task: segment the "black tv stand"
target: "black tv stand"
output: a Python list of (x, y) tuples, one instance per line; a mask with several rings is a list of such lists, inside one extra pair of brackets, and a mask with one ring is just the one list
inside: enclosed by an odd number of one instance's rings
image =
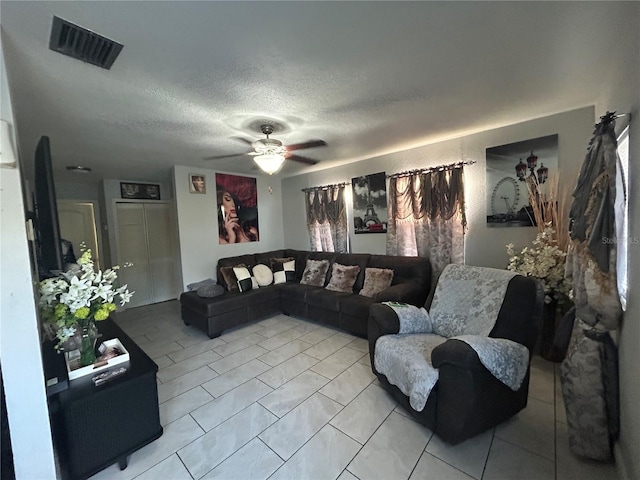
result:
[[(67, 388), (52, 394), (49, 398), (54, 445), (57, 452), (63, 477), (70, 480), (84, 479), (117, 462), (121, 470), (127, 468), (128, 458), (132, 453), (160, 437), (164, 431), (160, 425), (156, 378), (157, 366), (110, 318), (97, 324), (103, 340), (118, 338), (130, 354), (130, 363), (113, 366), (115, 370), (123, 365), (127, 367), (127, 372), (97, 387), (93, 383), (89, 375), (68, 382)], [(61, 361), (64, 368), (64, 357), (58, 354), (56, 361)]]

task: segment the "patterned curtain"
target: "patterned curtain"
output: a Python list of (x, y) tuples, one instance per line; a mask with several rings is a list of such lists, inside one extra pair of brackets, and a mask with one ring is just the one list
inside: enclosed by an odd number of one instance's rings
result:
[(464, 263), (464, 232), (466, 225), (464, 206), (464, 192), (463, 169), (461, 166), (451, 169), (423, 172), (390, 178), (389, 190), (388, 225), (386, 251), (388, 255), (417, 256), (429, 257), (432, 264), (434, 278), (437, 278), (446, 265), (453, 263)]
[(327, 188), (317, 188), (306, 191), (307, 226), (309, 231), (311, 251), (320, 251), (346, 253), (348, 249), (348, 241), (347, 220), (344, 196), (345, 186), (340, 185)]
[(577, 456), (608, 462), (614, 458), (612, 448), (620, 432), (619, 415), (618, 359), (616, 346), (609, 333), (618, 329), (623, 313), (617, 286), (616, 243), (627, 239), (616, 238), (616, 221), (615, 208), (617, 165), (618, 161), (615, 131), (615, 113), (608, 112), (597, 125), (580, 172), (570, 211), (570, 242), (566, 260), (565, 278), (572, 283), (575, 308), (575, 321), (567, 354), (561, 365), (560, 375), (568, 428), (570, 450)]

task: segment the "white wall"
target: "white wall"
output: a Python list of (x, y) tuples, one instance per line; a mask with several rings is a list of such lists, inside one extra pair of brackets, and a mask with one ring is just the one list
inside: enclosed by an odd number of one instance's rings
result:
[[(283, 236), (282, 206), (283, 202), (279, 178), (262, 175), (257, 175), (259, 236), (259, 241), (241, 244), (219, 245), (218, 240), (217, 209), (215, 182), (216, 171), (183, 166), (174, 166), (174, 177), (175, 199), (179, 233), (180, 254), (182, 266), (183, 289), (187, 290), (185, 285), (208, 278), (215, 278), (215, 268), (218, 258), (229, 257), (248, 253), (263, 252), (282, 248), (285, 243)], [(189, 194), (188, 183), (189, 174), (206, 175), (206, 194)]]
[[(640, 20), (640, 3), (632, 2), (627, 7), (634, 12), (625, 17), (625, 22), (620, 24), (615, 34), (618, 41), (618, 48), (610, 54), (616, 59), (615, 67), (609, 70), (610, 76), (603, 83), (603, 88), (596, 104), (596, 117), (603, 115), (607, 111), (632, 112), (632, 119), (630, 124), (629, 201), (629, 235), (631, 239), (640, 237), (640, 167), (638, 163), (640, 159), (640, 35), (638, 27)], [(619, 351), (621, 431), (620, 437), (616, 450), (616, 459), (622, 478), (630, 480), (640, 478), (640, 458), (639, 454), (640, 436), (640, 381), (640, 356), (637, 349), (640, 343), (640, 244), (629, 243), (629, 289), (627, 308), (619, 335)], [(617, 121), (617, 132), (628, 124), (628, 118), (622, 118)]]
[[(306, 216), (302, 188), (346, 181), (350, 182), (353, 177), (384, 171), (388, 174), (413, 169), (451, 163), (462, 160), (478, 162), (465, 168), (465, 193), (468, 228), (465, 241), (465, 260), (467, 264), (500, 268), (505, 268), (508, 262), (505, 245), (513, 242), (517, 248), (528, 245), (535, 236), (536, 230), (532, 227), (508, 228), (489, 228), (486, 224), (486, 194), (485, 181), (486, 169), (485, 152), (487, 148), (558, 133), (558, 160), (561, 183), (573, 186), (593, 128), (594, 111), (592, 106), (438, 143), (374, 158), (352, 164), (283, 179), (283, 210), (285, 246), (290, 248), (309, 249), (309, 239), (306, 230)], [(386, 235), (382, 234), (351, 235), (352, 252), (385, 254)], [(349, 218), (352, 218), (351, 205), (348, 201)]]
[[(15, 137), (12, 142), (3, 141), (1, 146), (2, 160), (0, 167), (0, 221), (2, 236), (0, 246), (0, 356), (2, 360), (2, 372), (13, 452), (16, 479), (50, 479), (56, 477), (52, 441), (50, 431), (39, 335), (34, 298), (34, 284), (31, 270), (27, 239), (20, 167), (11, 161), (11, 156), (17, 157)], [(2, 120), (14, 125), (4, 61), (0, 44), (0, 115)], [(32, 158), (28, 153), (25, 158)]]

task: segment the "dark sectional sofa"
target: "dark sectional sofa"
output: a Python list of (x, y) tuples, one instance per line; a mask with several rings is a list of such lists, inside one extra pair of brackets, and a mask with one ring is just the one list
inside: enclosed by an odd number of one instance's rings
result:
[[(215, 338), (225, 330), (278, 313), (297, 316), (340, 328), (355, 335), (366, 338), (370, 305), (377, 302), (398, 301), (420, 306), (424, 304), (431, 288), (431, 266), (428, 259), (421, 257), (405, 257), (365, 254), (344, 254), (284, 249), (219, 259), (217, 267), (217, 282), (223, 285), (220, 268), (243, 264), (250, 267), (260, 264), (270, 265), (271, 258), (295, 258), (295, 281), (263, 287), (242, 293), (237, 291), (227, 292), (223, 295), (210, 298), (199, 297), (195, 291), (183, 293), (180, 298), (182, 318), (185, 324), (194, 326), (206, 332), (210, 338)], [(361, 268), (351, 293), (330, 291), (322, 287), (300, 284), (307, 260), (329, 260), (330, 264), (325, 281), (326, 286), (330, 280), (332, 267), (335, 262), (345, 265), (357, 265)], [(372, 298), (357, 294), (363, 286), (366, 268), (392, 269), (394, 273), (392, 285)]]

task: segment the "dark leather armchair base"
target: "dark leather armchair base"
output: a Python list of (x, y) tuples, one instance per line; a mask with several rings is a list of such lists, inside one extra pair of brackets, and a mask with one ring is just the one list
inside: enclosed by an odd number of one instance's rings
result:
[[(529, 378), (529, 370), (518, 392), (514, 391), (494, 377), (481, 363), (476, 352), (467, 344), (458, 340), (450, 339), (433, 350), (431, 358), (433, 366), (439, 370), (439, 379), (431, 392), (424, 409), (419, 412), (410, 407), (409, 398), (387, 380), (386, 376), (376, 371), (374, 358), (376, 341), (382, 335), (399, 333), (399, 321), (393, 309), (383, 304), (371, 305), (368, 325), (369, 335), (369, 346), (372, 368), (381, 383), (415, 419), (434, 431), (437, 435), (450, 444), (457, 444), (499, 424), (517, 413), (527, 405)], [(532, 354), (541, 320), (544, 295), (541, 285), (536, 280), (518, 275), (510, 281), (497, 321), (489, 336), (496, 338), (506, 338), (525, 345)]]

